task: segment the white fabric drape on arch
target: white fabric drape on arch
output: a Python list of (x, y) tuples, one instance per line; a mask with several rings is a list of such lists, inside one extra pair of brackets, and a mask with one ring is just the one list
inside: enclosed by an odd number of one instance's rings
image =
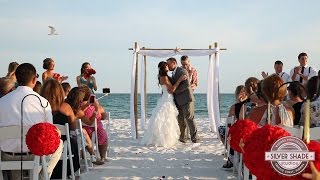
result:
[(209, 59), (208, 74), (207, 98), (207, 104), (209, 119), (211, 127), (211, 131), (216, 133), (220, 124), (220, 115), (219, 94), (219, 51), (215, 54), (211, 55)]
[[(207, 56), (212, 55), (209, 61), (208, 77), (207, 98), (207, 102), (209, 118), (210, 123), (211, 127), (211, 131), (217, 132), (217, 128), (220, 124), (219, 96), (218, 86), (219, 78), (219, 48), (211, 49), (200, 50), (195, 49), (191, 50), (182, 50), (178, 49), (174, 50), (149, 50), (141, 49), (137, 48), (134, 52), (133, 64), (132, 65), (131, 85), (130, 108), (131, 130), (132, 138), (136, 139), (135, 115), (134, 112), (134, 98), (135, 76), (135, 70), (137, 65), (136, 53), (147, 56), (162, 58), (170, 57), (178, 55), (199, 56)], [(143, 65), (144, 63), (142, 59), (141, 70), (140, 84), (141, 106), (141, 112), (145, 112), (144, 101), (144, 88), (142, 88), (144, 83), (144, 69), (142, 73), (142, 68), (147, 68)], [(144, 128), (145, 124), (144, 123), (146, 118), (143, 114), (141, 117), (141, 128)], [(214, 55), (216, 52), (216, 56)]]
[(144, 77), (146, 76), (145, 71), (145, 58), (143, 58), (143, 55), (140, 56), (142, 60), (141, 62), (141, 66), (140, 71), (141, 72), (140, 77), (141, 77), (140, 84), (140, 88), (141, 92), (140, 94), (141, 102), (140, 100), (141, 108), (141, 129), (145, 130), (143, 129), (147, 128), (145, 127), (146, 119), (146, 113), (145, 100), (146, 97), (145, 96), (144, 87), (145, 81)]

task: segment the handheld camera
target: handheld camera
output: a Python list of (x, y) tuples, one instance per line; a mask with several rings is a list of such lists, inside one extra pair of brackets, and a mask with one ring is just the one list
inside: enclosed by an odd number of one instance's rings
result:
[(94, 103), (95, 99), (95, 95), (91, 95), (90, 98), (89, 103)]
[(105, 93), (110, 93), (110, 88), (103, 88), (103, 93), (104, 93), (107, 94)]

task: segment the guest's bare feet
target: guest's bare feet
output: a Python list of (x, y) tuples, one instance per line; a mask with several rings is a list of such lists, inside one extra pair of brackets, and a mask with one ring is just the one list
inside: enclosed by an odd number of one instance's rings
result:
[(95, 160), (97, 161), (92, 162), (93, 164), (98, 165), (102, 165), (106, 162), (99, 160)]
[(91, 155), (91, 162), (96, 165), (100, 165), (104, 164), (104, 161), (99, 160), (94, 156), (96, 155)]
[(105, 158), (101, 158), (101, 161), (105, 162), (109, 162), (109, 160)]

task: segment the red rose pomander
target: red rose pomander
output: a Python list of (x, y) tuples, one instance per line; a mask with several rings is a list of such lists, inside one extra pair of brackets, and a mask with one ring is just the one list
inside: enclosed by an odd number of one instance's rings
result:
[[(307, 145), (309, 151), (311, 152), (315, 152), (315, 161), (313, 161), (314, 164), (317, 170), (320, 171), (320, 143), (318, 141), (310, 140), (310, 143), (308, 144)], [(306, 168), (304, 172), (307, 173), (311, 173), (310, 165), (308, 163), (308, 166)]]
[(28, 131), (26, 135), (26, 143), (31, 153), (32, 153), (39, 156), (52, 154), (56, 151), (59, 146), (60, 142), (60, 136), (56, 127), (52, 124), (45, 122), (41, 123), (39, 123), (32, 126)]
[(247, 140), (244, 147), (243, 160), (245, 164), (252, 174), (256, 175), (258, 179), (277, 176), (278, 173), (274, 171), (270, 162), (265, 160), (265, 152), (270, 151), (273, 144), (279, 139), (286, 136), (290, 136), (290, 133), (280, 127), (276, 126), (265, 125), (251, 133), (250, 137)]
[(228, 136), (226, 137), (230, 138), (230, 146), (236, 151), (242, 153), (242, 150), (240, 146), (239, 145), (241, 139), (242, 139), (242, 143), (245, 143), (247, 139), (252, 132), (258, 128), (257, 124), (250, 120), (237, 120), (230, 128), (228, 132)]

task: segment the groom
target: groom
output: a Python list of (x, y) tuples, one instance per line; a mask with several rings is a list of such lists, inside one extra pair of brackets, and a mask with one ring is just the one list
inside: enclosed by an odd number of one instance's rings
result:
[[(194, 97), (193, 92), (189, 83), (189, 80), (185, 80), (180, 83), (173, 94), (176, 105), (179, 112), (178, 118), (178, 122), (180, 130), (180, 136), (179, 141), (185, 143), (187, 139), (186, 130), (186, 126), (187, 124), (190, 130), (191, 141), (194, 143), (198, 143), (200, 141), (198, 136), (196, 124), (194, 120)], [(171, 58), (167, 59), (168, 69), (173, 72), (172, 73), (171, 83), (174, 84), (177, 82), (180, 77), (180, 76), (184, 75), (188, 76), (188, 72), (184, 69), (182, 67), (178, 67), (176, 59), (171, 57)]]

